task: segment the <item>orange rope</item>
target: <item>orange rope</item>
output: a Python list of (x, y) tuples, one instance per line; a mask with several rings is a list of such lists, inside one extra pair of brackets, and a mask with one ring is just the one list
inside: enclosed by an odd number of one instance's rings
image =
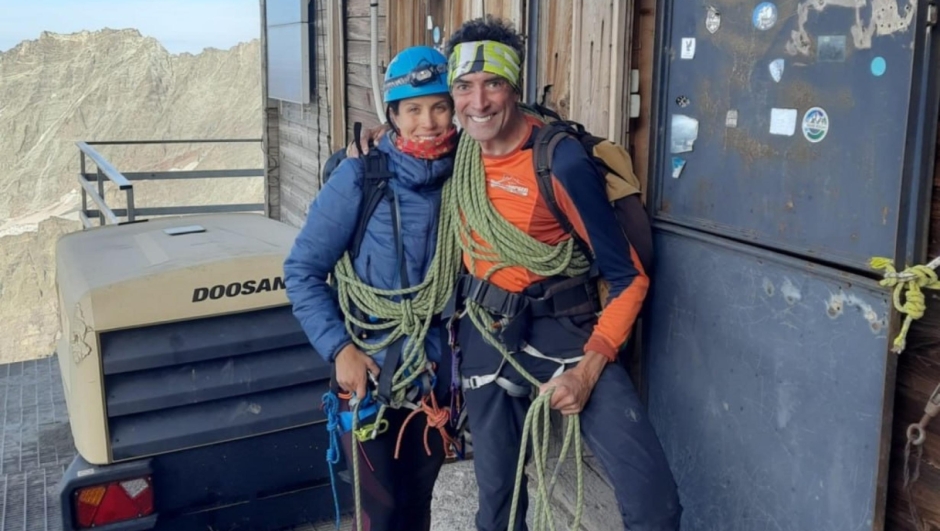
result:
[(435, 396), (432, 392), (422, 400), (419, 408), (412, 411), (404, 421), (400, 430), (396, 444), (395, 455), (395, 459), (398, 459), (400, 450), (401, 443), (406, 427), (411, 419), (421, 412), (427, 414), (427, 423), (424, 432), (424, 443), (427, 454), (430, 456), (432, 452), (428, 440), (428, 436), (430, 428), (436, 428), (441, 435), (443, 442), (444, 449), (446, 457), (454, 457), (454, 453), (449, 445), (455, 441), (448, 435), (445, 428), (450, 419), (450, 413), (449, 409), (439, 408)]

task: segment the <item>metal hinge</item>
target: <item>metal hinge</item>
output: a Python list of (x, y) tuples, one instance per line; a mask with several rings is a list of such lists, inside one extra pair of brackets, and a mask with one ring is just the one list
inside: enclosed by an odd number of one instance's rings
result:
[(934, 2), (928, 5), (927, 19), (927, 23), (928, 27), (935, 26), (938, 22), (938, 7)]
[(630, 118), (637, 118), (640, 116), (641, 98), (639, 92), (639, 69), (632, 69), (630, 73), (630, 91), (629, 114)]

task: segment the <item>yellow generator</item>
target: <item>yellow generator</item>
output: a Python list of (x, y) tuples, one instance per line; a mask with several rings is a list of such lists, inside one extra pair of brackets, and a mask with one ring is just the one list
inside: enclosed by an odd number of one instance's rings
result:
[[(97, 228), (64, 236), (57, 245), (57, 282), (62, 332), (58, 355), (73, 437), (78, 453), (60, 484), (64, 530), (95, 528), (112, 530), (274, 529), (303, 522), (332, 519), (335, 505), (326, 455), (329, 444), (320, 402), (330, 383), (331, 367), (313, 350), (290, 309), (282, 276), (282, 265), (297, 232), (293, 227), (253, 214), (216, 214), (168, 218)], [(342, 488), (338, 498), (346, 508), (349, 494)]]

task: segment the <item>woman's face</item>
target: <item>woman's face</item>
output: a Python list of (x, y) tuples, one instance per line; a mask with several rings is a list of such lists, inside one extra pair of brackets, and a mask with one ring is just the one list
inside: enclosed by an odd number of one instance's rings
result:
[(432, 140), (446, 132), (453, 126), (453, 109), (449, 97), (445, 95), (430, 95), (400, 100), (397, 112), (392, 110), (391, 117), (399, 131), (401, 137), (409, 141)]

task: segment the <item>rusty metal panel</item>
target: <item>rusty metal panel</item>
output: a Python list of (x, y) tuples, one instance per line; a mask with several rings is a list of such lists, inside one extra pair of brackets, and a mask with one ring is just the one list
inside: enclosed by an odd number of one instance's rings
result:
[(656, 182), (654, 214), (658, 218), (852, 268), (865, 269), (870, 256), (894, 256), (897, 243), (905, 244), (903, 229), (911, 215), (905, 184), (918, 145), (915, 141), (923, 110), (917, 106), (918, 82), (927, 62), (923, 55), (925, 4), (911, 0), (791, 0), (746, 4), (721, 0), (712, 3), (674, 3), (666, 16), (661, 81), (660, 125), (663, 141), (657, 157), (662, 178)]
[(677, 480), (684, 511), (682, 528), (687, 531), (819, 530), (826, 529), (877, 530), (883, 527), (890, 410), (896, 355), (889, 352), (888, 320), (890, 305), (887, 294), (872, 281), (681, 228), (657, 230), (657, 275), (648, 315), (649, 411)]

